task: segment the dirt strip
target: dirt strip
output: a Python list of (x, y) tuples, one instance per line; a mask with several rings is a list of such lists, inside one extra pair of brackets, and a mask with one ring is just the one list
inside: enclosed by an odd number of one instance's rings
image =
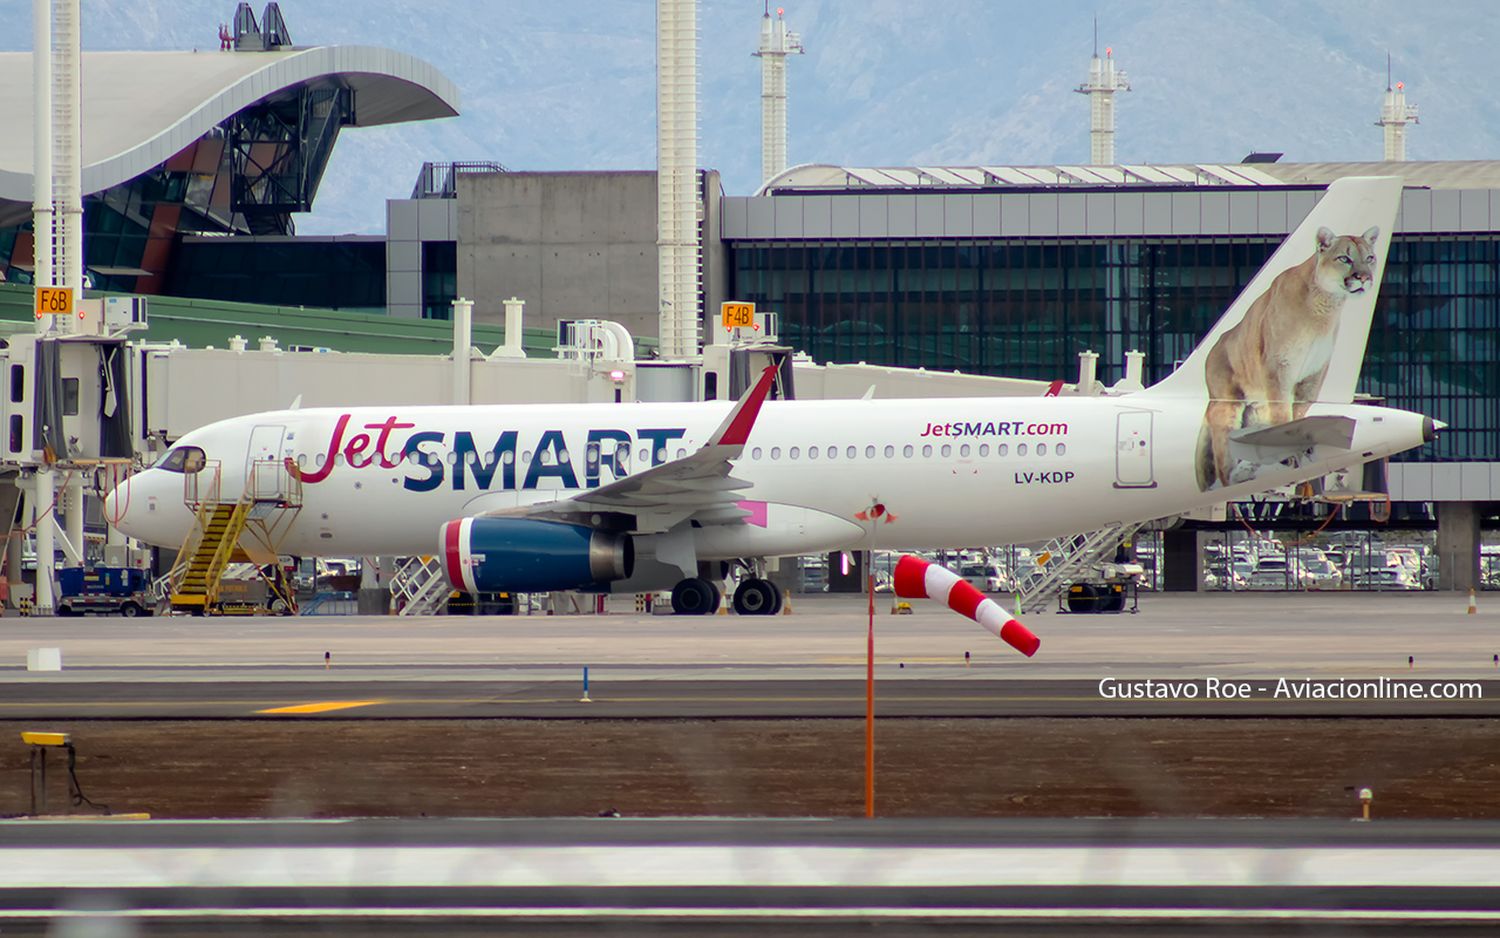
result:
[[(863, 722), (856, 720), (612, 720), (352, 721), (312, 719), (243, 721), (0, 723), (0, 815), (26, 812), (29, 756), (18, 735), (23, 728), (69, 731), (78, 749), (78, 775), (87, 796), (120, 812), (144, 811), (165, 818), (397, 816), (590, 816), (609, 809), (625, 815), (838, 816), (863, 813)], [(1352, 788), (1372, 787), (1377, 817), (1500, 819), (1500, 719), (1052, 719), (887, 719), (877, 729), (877, 813), (890, 816), (1352, 816), (1359, 811)], [(49, 785), (54, 811), (65, 804), (62, 759), (53, 759)]]

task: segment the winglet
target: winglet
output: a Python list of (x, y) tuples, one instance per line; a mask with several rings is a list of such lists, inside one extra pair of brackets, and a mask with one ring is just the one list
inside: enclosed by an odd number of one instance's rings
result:
[(709, 439), (706, 445), (743, 446), (747, 441), (762, 405), (768, 397), (777, 373), (777, 367), (772, 365), (765, 368), (758, 382), (745, 392), (725, 420)]

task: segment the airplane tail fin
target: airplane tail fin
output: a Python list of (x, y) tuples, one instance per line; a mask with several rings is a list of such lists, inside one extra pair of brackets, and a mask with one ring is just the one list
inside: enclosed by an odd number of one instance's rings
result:
[[(1251, 403), (1291, 390), (1302, 405), (1316, 401), (1347, 403), (1353, 400), (1403, 186), (1401, 177), (1349, 177), (1333, 182), (1303, 222), (1290, 234), (1184, 362), (1173, 373), (1140, 394), (1220, 399), (1230, 397)], [(1269, 374), (1289, 368), (1297, 374)], [(1291, 389), (1279, 386), (1290, 379)]]

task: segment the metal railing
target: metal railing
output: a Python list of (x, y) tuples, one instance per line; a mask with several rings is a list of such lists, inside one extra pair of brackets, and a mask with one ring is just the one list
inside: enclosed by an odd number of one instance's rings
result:
[(509, 171), (501, 164), (491, 161), (429, 162), (423, 164), (413, 188), (411, 199), (456, 198), (456, 181), (458, 176), (466, 174), (486, 174), (503, 173)]

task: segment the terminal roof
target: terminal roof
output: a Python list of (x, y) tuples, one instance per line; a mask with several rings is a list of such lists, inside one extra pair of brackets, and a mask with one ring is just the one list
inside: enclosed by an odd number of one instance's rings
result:
[(1324, 186), (1338, 178), (1357, 175), (1401, 175), (1410, 188), (1457, 189), (1500, 189), (1500, 161), (1433, 161), (1419, 162), (1127, 164), (1104, 166), (1062, 165), (1032, 166), (940, 166), (862, 167), (809, 164), (789, 168), (767, 182), (756, 194), (767, 195), (793, 192), (961, 190), (1146, 187), (1259, 187)]
[[(356, 91), (355, 127), (455, 116), (458, 111), (458, 88), (430, 64), (394, 50), (356, 46), (323, 46), (272, 52), (84, 52), (83, 57), (83, 194), (95, 193), (131, 179), (166, 161), (234, 114), (259, 101), (302, 85), (343, 85)], [(0, 113), (6, 114), (6, 132), (0, 135), (0, 199), (28, 203), (32, 200), (32, 57), (30, 53), (0, 53)]]

